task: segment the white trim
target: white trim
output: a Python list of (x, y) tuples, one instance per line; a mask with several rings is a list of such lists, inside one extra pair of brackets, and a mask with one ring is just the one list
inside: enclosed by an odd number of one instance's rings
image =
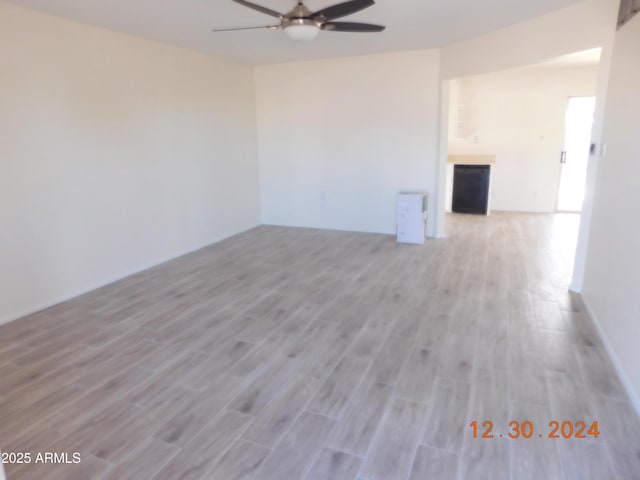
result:
[(639, 417), (640, 415), (640, 400), (630, 382), (611, 344), (608, 339), (600, 322), (589, 302), (582, 293), (578, 293), (595, 327), (605, 349), (620, 379), (632, 405), (635, 409)]
[(448, 161), (449, 149), (448, 145), (450, 105), (450, 95), (451, 79), (440, 79), (439, 106), (438, 141), (437, 149), (436, 166), (436, 178), (435, 191), (433, 197), (435, 216), (431, 221), (434, 223), (433, 230), (433, 238), (441, 239), (446, 237), (445, 221), (446, 215), (446, 204), (447, 176)]
[[(12, 322), (54, 306), (108, 285), (124, 279), (128, 277), (168, 262), (210, 246), (232, 237), (261, 226), (261, 224), (257, 224), (231, 234), (222, 236), (193, 247), (188, 248), (170, 256), (133, 269), (121, 275), (99, 282), (81, 290), (49, 302), (25, 310), (15, 315), (0, 319), (0, 326)], [(2, 476), (0, 476), (0, 480), (2, 480)]]

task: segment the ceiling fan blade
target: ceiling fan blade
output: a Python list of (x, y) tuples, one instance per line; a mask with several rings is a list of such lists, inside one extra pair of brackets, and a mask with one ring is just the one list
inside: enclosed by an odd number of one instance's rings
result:
[(376, 32), (381, 32), (385, 30), (385, 26), (371, 24), (350, 22), (327, 22), (322, 25), (323, 30), (339, 32), (353, 32), (357, 33)]
[(331, 6), (314, 13), (312, 17), (315, 19), (319, 19), (322, 17), (325, 21), (329, 21), (349, 15), (357, 12), (372, 6), (375, 4), (375, 0), (352, 0)]
[(283, 19), (284, 15), (280, 13), (265, 7), (253, 3), (245, 0), (232, 0), (239, 4), (276, 18)]
[(216, 29), (211, 30), (214, 32), (219, 32), (236, 31), (240, 30), (263, 29), (273, 29), (271, 30), (280, 29), (282, 25), (268, 25), (266, 26), (257, 26), (239, 27), (235, 27)]

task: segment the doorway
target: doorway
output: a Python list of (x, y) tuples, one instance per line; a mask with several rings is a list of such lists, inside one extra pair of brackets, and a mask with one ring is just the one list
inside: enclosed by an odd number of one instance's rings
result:
[(558, 194), (557, 212), (581, 212), (584, 199), (592, 129), (596, 98), (592, 96), (585, 97), (570, 97), (565, 118), (565, 133), (564, 148), (561, 159), (561, 170)]

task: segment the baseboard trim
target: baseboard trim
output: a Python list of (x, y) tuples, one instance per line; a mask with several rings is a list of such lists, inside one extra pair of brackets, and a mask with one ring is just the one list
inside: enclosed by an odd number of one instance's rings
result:
[(640, 418), (640, 399), (631, 384), (608, 338), (605, 333), (601, 323), (594, 310), (586, 297), (582, 293), (578, 293), (584, 305), (595, 327), (605, 349), (621, 381), (630, 401)]
[[(275, 227), (294, 228), (329, 231), (351, 233), (373, 234), (378, 235), (397, 236), (397, 230), (387, 231), (359, 230), (348, 229), (337, 227), (330, 227), (313, 225), (299, 224), (290, 224), (282, 223), (266, 222), (262, 225)], [(425, 238), (430, 239), (446, 238), (446, 235), (436, 235), (436, 233), (432, 234), (428, 233)]]
[(232, 234), (217, 237), (202, 244), (180, 251), (175, 254), (130, 270), (123, 274), (109, 279), (105, 281), (98, 282), (72, 294), (70, 294), (25, 310), (16, 314), (0, 319), (0, 325), (4, 325), (28, 316), (73, 299), (77, 297), (137, 274), (192, 253), (253, 229), (262, 225), (257, 223), (256, 225), (246, 228)]
[(305, 224), (301, 223), (297, 224), (284, 223), (278, 222), (264, 221), (263, 225), (267, 226), (291, 228), (329, 231), (351, 233), (375, 234), (380, 235), (389, 235), (396, 236), (396, 230), (383, 231), (355, 229), (332, 226), (321, 226), (313, 224)]

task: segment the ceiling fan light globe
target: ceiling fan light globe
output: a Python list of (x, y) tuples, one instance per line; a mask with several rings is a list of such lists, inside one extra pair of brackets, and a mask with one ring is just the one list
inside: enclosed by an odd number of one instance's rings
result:
[(315, 22), (299, 19), (297, 19), (292, 21), (284, 27), (284, 33), (290, 38), (296, 41), (303, 42), (311, 42), (317, 37), (320, 31), (319, 25)]

